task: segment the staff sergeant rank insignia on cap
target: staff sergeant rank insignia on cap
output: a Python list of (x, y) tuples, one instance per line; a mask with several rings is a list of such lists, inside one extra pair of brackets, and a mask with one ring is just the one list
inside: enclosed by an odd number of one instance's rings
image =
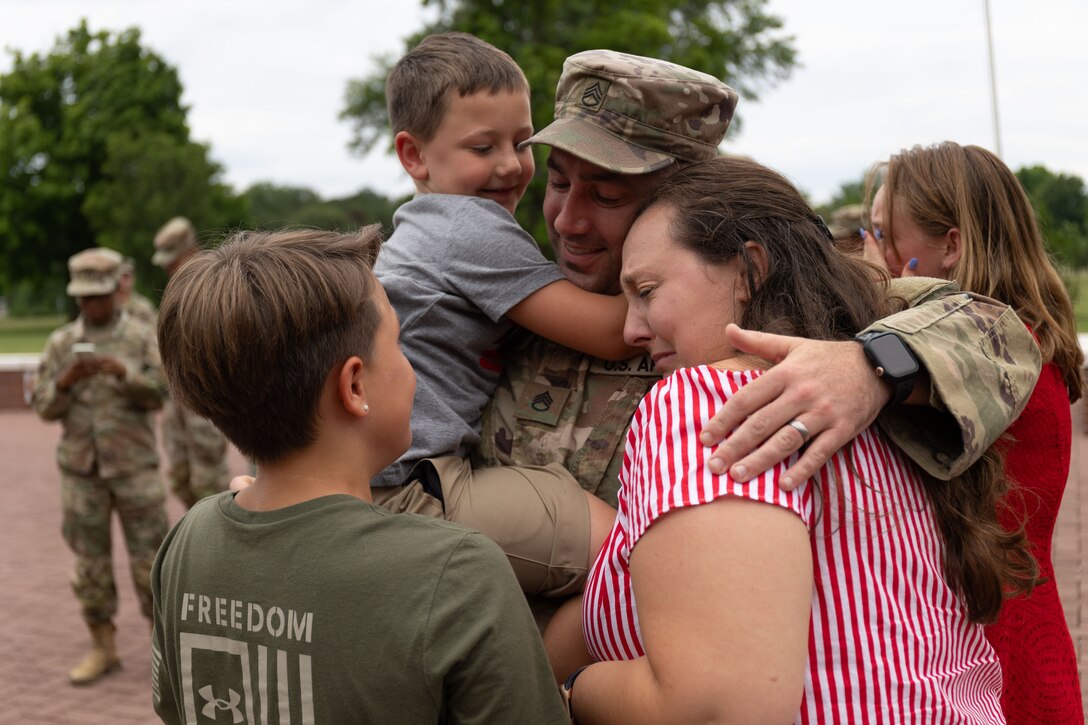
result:
[(557, 85), (553, 122), (529, 138), (522, 144), (545, 144), (567, 152), (611, 172), (622, 174), (648, 174), (675, 163), (691, 163), (716, 157), (737, 103), (737, 93), (717, 78), (695, 70), (657, 59), (599, 49), (583, 51), (567, 58)]
[[(603, 100), (607, 91), (607, 81), (603, 81), (599, 79), (589, 79), (594, 82), (587, 88), (583, 92), (581, 96), (581, 104), (590, 111), (595, 112), (600, 109)], [(602, 89), (602, 83), (606, 84)]]

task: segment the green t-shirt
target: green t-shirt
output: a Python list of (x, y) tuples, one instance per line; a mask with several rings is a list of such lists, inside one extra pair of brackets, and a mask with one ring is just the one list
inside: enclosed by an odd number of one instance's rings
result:
[(408, 514), (394, 514), (348, 495), (327, 496), (271, 512), (250, 512), (236, 505), (231, 492), (201, 500), (172, 530), (160, 550), (151, 574), (155, 603), (152, 679), (155, 709), (166, 723), (568, 723), (532, 617), (501, 549), (482, 535), (454, 524)]

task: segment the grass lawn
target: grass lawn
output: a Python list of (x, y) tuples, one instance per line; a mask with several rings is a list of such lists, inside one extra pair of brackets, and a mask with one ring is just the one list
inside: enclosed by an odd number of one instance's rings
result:
[(50, 333), (67, 320), (63, 315), (17, 318), (0, 318), (0, 354), (21, 353), (40, 353), (43, 349)]

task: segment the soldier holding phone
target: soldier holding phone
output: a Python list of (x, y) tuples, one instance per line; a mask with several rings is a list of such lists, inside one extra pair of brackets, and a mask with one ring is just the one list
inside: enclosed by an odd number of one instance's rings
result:
[(154, 329), (124, 313), (116, 294), (122, 255), (102, 247), (79, 252), (68, 261), (71, 279), (66, 292), (77, 300), (80, 316), (52, 332), (44, 350), (33, 388), (32, 406), (44, 420), (61, 420), (63, 431), (57, 454), (61, 482), (64, 538), (76, 557), (72, 585), (92, 637), (92, 650), (68, 673), (72, 684), (87, 684), (118, 667), (112, 620), (118, 605), (112, 566), (110, 521), (114, 508), (121, 518), (135, 586), (143, 614), (151, 619), (150, 567), (168, 528), (154, 432), (153, 411), (162, 407), (164, 385)]

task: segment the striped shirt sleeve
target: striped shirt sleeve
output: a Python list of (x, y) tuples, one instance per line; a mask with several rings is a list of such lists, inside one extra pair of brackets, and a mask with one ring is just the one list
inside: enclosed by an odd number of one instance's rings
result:
[(761, 373), (754, 371), (724, 371), (706, 366), (679, 370), (659, 383), (645, 398), (634, 418), (625, 456), (626, 477), (630, 504), (628, 525), (629, 545), (633, 547), (651, 524), (669, 511), (683, 507), (708, 503), (722, 496), (736, 496), (792, 509), (809, 527), (811, 511), (807, 482), (793, 492), (783, 492), (778, 484), (783, 472), (796, 460), (796, 454), (751, 481), (740, 483), (723, 474), (714, 474), (706, 465), (713, 450), (697, 440), (702, 427), (733, 394)]

